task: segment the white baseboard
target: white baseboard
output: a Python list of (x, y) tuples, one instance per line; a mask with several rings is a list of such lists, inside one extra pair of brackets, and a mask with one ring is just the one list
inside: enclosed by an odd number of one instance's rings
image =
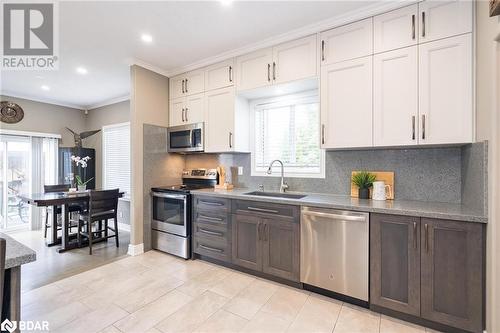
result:
[(129, 244), (127, 255), (136, 256), (141, 254), (144, 253), (144, 245), (143, 243), (135, 245), (131, 244)]

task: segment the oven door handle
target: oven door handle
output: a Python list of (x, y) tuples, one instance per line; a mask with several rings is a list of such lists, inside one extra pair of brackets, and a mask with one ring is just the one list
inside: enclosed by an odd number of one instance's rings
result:
[(187, 196), (182, 194), (170, 194), (168, 193), (154, 192), (155, 191), (151, 192), (154, 197), (166, 198), (179, 199), (185, 201), (187, 200)]

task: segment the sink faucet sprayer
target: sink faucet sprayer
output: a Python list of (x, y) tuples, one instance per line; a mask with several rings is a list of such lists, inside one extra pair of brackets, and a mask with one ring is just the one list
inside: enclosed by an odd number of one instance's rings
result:
[(282, 161), (280, 160), (273, 160), (270, 164), (267, 171), (267, 174), (272, 174), (272, 167), (275, 162), (276, 162), (280, 163), (281, 167), (281, 176), (280, 193), (284, 193), (289, 187), (287, 183), (284, 180), (284, 165)]

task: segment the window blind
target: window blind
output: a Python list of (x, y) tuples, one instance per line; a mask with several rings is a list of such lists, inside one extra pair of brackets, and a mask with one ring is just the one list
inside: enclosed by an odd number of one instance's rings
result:
[(255, 136), (254, 167), (256, 172), (265, 172), (272, 160), (278, 159), (282, 160), (285, 166), (285, 172), (289, 174), (320, 174), (322, 170), (322, 162), (319, 138), (319, 104), (316, 96), (313, 97), (287, 100), (274, 103), (257, 104), (255, 108)]
[(103, 137), (103, 189), (112, 189), (119, 188), (119, 190), (125, 192), (125, 195), (130, 195), (130, 126), (129, 122), (124, 124), (114, 125), (103, 127), (102, 133)]

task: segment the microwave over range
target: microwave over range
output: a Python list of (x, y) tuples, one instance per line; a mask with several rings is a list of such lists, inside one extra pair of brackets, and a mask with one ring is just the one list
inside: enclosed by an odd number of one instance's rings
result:
[(204, 152), (204, 123), (196, 123), (194, 124), (183, 125), (171, 127), (167, 128), (167, 152)]

